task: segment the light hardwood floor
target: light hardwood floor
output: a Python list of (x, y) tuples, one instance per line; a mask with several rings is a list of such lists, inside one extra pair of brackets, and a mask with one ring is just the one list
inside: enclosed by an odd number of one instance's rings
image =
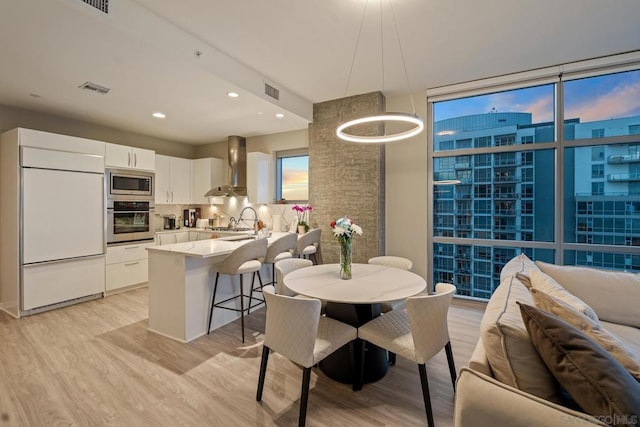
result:
[[(270, 357), (262, 403), (255, 401), (265, 310), (261, 309), (250, 315), (246, 321), (247, 343), (241, 344), (239, 320), (187, 345), (147, 332), (147, 288), (142, 288), (101, 299), (16, 320), (0, 311), (0, 426), (37, 426), (60, 425), (93, 426), (109, 425), (120, 426), (284, 426), (297, 424), (301, 369), (275, 353)], [(308, 426), (408, 426), (427, 425), (416, 365), (398, 356), (397, 363), (382, 380), (365, 386), (361, 392), (353, 392), (350, 386), (333, 381), (314, 368), (312, 378), (307, 420)], [(484, 304), (455, 300), (449, 312), (449, 320), (453, 351), (458, 370), (467, 363), (477, 339)], [(453, 425), (453, 393), (445, 356), (443, 350), (427, 364), (436, 425), (441, 427)]]

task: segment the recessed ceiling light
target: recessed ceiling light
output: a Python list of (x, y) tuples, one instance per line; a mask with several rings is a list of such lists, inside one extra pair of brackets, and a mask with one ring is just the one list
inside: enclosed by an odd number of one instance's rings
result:
[(235, 92), (228, 92), (227, 95), (228, 97), (235, 98), (239, 97), (239, 94)]
[(161, 112), (154, 112), (152, 115), (153, 117), (162, 119), (165, 118), (166, 118), (166, 114), (165, 114)]
[(276, 118), (283, 118), (286, 116), (282, 113), (276, 113)]

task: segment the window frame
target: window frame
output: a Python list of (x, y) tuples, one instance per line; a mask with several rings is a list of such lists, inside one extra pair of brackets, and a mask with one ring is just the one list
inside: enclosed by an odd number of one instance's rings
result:
[[(427, 108), (426, 123), (431, 127), (434, 122), (434, 104), (438, 102), (548, 84), (554, 84), (554, 111), (555, 133), (553, 141), (533, 144), (519, 144), (456, 150), (435, 150), (433, 132), (427, 132), (427, 170), (431, 171), (436, 160), (442, 157), (454, 157), (468, 155), (503, 153), (524, 151), (553, 150), (555, 154), (555, 191), (554, 240), (549, 242), (518, 240), (506, 240), (436, 236), (434, 232), (434, 212), (432, 207), (434, 200), (434, 180), (433, 173), (427, 173), (427, 271), (428, 283), (435, 279), (434, 272), (435, 256), (434, 245), (462, 245), (474, 247), (517, 248), (532, 250), (553, 250), (555, 264), (564, 265), (565, 252), (586, 253), (600, 252), (614, 255), (623, 253), (627, 256), (640, 256), (640, 246), (565, 242), (565, 208), (564, 203), (566, 178), (564, 169), (565, 149), (601, 145), (638, 144), (638, 134), (609, 137), (568, 140), (564, 138), (565, 120), (563, 109), (564, 103), (564, 82), (582, 78), (602, 76), (627, 71), (640, 70), (640, 51), (630, 53), (551, 67), (455, 85), (427, 90)], [(461, 298), (478, 299), (464, 296)]]
[[(275, 152), (275, 199), (277, 203), (283, 201), (286, 203), (308, 203), (308, 199), (282, 199), (282, 159), (298, 157), (305, 157), (309, 158), (309, 148), (300, 148), (298, 149), (281, 150)], [(307, 174), (310, 172), (307, 169)]]

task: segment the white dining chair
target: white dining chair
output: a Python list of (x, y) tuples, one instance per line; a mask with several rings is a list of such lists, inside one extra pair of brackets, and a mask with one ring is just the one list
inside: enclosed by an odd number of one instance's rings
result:
[(311, 368), (333, 352), (356, 339), (358, 331), (354, 327), (330, 318), (320, 316), (321, 304), (320, 300), (309, 298), (297, 298), (276, 294), (274, 287), (269, 285), (263, 288), (263, 292), (266, 302), (266, 316), (265, 335), (261, 361), (256, 399), (261, 402), (267, 368), (268, 359), (270, 351), (276, 352), (303, 368), (303, 375), (300, 402), (298, 426), (304, 426), (306, 421), (306, 414), (311, 373)]
[(274, 264), (276, 275), (275, 289), (277, 294), (292, 296), (298, 295), (286, 287), (284, 283), (284, 277), (291, 272), (301, 268), (312, 266), (313, 262), (311, 260), (296, 258), (291, 258), (289, 259), (285, 259), (278, 261)]
[[(375, 318), (364, 325), (358, 328), (358, 337), (363, 340), (418, 363), (424, 403), (429, 427), (434, 427), (432, 406), (429, 392), (426, 368), (426, 363), (444, 347), (446, 354), (452, 383), (455, 392), (456, 372), (447, 323), (447, 316), (449, 307), (456, 290), (455, 286), (451, 284), (439, 283), (436, 287), (436, 293), (432, 295), (423, 295), (407, 298), (407, 310), (395, 310)], [(362, 360), (364, 356), (364, 351), (360, 351), (360, 362), (359, 382), (362, 383)]]
[[(368, 259), (368, 264), (379, 265), (397, 268), (411, 272), (413, 264), (412, 261), (406, 258), (395, 256), (379, 256)], [(405, 308), (405, 300), (394, 300), (396, 301), (385, 302), (380, 304), (380, 309), (381, 313), (386, 313), (392, 310), (401, 310)]]

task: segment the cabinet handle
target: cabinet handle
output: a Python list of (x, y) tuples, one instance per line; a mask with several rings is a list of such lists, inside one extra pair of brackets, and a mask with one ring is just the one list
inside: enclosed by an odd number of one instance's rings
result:
[(170, 201), (170, 197), (168, 189), (166, 192), (166, 200), (168, 204)]
[(126, 250), (137, 249), (140, 247), (138, 246), (130, 246), (123, 248)]
[(134, 152), (133, 154), (134, 158), (133, 156), (134, 160), (134, 166), (137, 167), (137, 153)]
[(136, 265), (141, 263), (138, 261), (135, 262), (127, 263), (124, 264), (125, 267)]
[(129, 152), (128, 155), (128, 166), (131, 166), (131, 152)]
[(171, 192), (171, 203), (175, 202), (174, 201), (174, 194), (172, 190)]

